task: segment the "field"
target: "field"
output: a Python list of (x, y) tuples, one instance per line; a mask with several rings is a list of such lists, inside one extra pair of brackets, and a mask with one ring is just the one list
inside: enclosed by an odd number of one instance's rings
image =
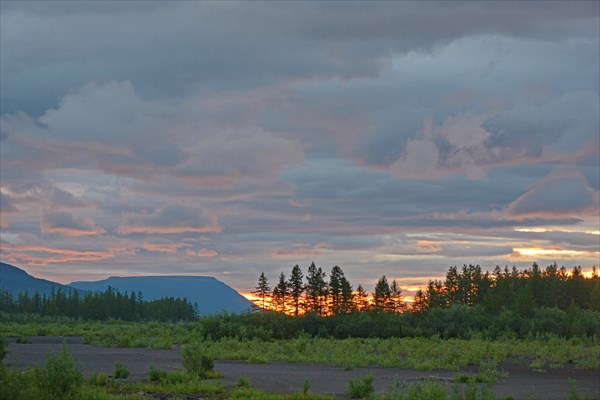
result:
[[(144, 393), (155, 398), (166, 398), (175, 394), (194, 396), (189, 398), (281, 398), (285, 393), (286, 398), (318, 398), (322, 395), (348, 399), (353, 394), (384, 399), (444, 399), (477, 398), (494, 399), (574, 399), (597, 398), (600, 351), (600, 344), (596, 338), (577, 338), (565, 339), (549, 335), (523, 339), (506, 337), (493, 340), (481, 338), (461, 339), (442, 339), (438, 337), (395, 338), (385, 339), (365, 338), (337, 339), (302, 336), (291, 339), (254, 339), (224, 338), (211, 340), (198, 335), (196, 323), (166, 323), (82, 322), (65, 321), (29, 323), (6, 322), (1, 325), (0, 334), (9, 338), (7, 363), (23, 371), (34, 365), (42, 366), (48, 352), (59, 352), (65, 336), (68, 350), (72, 354), (76, 368), (84, 373), (87, 382), (82, 386), (87, 398), (95, 398), (90, 393), (99, 393), (97, 398), (131, 398), (131, 393)], [(192, 346), (215, 362), (214, 373), (206, 380), (184, 373), (180, 349)], [(130, 374), (127, 379), (114, 379), (115, 366), (118, 362), (124, 365)], [(162, 378), (151, 380), (152, 374)]]

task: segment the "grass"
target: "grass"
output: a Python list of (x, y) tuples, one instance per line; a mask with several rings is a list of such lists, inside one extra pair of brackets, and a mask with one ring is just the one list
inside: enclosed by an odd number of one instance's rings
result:
[(198, 323), (160, 323), (156, 322), (142, 323), (115, 321), (66, 321), (19, 323), (4, 320), (0, 327), (0, 335), (21, 338), (36, 336), (39, 331), (49, 336), (82, 336), (85, 343), (106, 346), (163, 348), (182, 347), (187, 344), (201, 345), (203, 353), (208, 354), (215, 359), (241, 359), (256, 363), (264, 363), (273, 361), (294, 362), (316, 362), (333, 364), (348, 369), (371, 365), (426, 370), (442, 369), (455, 371), (470, 365), (479, 365), (483, 362), (497, 364), (509, 358), (527, 360), (532, 368), (561, 368), (569, 364), (582, 369), (591, 369), (599, 367), (600, 351), (600, 338), (579, 338), (565, 339), (550, 334), (527, 339), (502, 338), (494, 340), (478, 338), (466, 339), (448, 339), (415, 337), (383, 339), (336, 339), (301, 337), (287, 340), (242, 340), (231, 338), (216, 340), (202, 340)]

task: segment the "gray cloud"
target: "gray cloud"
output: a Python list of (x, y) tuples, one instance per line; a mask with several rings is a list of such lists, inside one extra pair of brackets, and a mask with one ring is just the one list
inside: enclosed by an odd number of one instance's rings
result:
[(383, 273), (414, 286), (443, 273), (450, 264), (528, 265), (537, 257), (588, 266), (597, 262), (597, 232), (599, 176), (598, 117), (599, 6), (597, 2), (250, 2), (0, 2), (0, 97), (1, 259), (67, 279), (68, 274), (95, 276), (170, 272), (214, 275), (248, 291), (261, 270), (273, 276), (299, 262), (305, 268), (313, 260), (325, 268), (340, 264), (354, 283), (372, 284)]
[(559, 170), (555, 173), (550, 175), (538, 182), (526, 193), (521, 196), (509, 205), (507, 210), (509, 214), (519, 217), (522, 216), (572, 215), (577, 212), (598, 211), (600, 204), (600, 193), (593, 191), (588, 185), (584, 177), (580, 174), (576, 172)]
[(96, 225), (95, 221), (90, 218), (80, 217), (76, 217), (65, 211), (47, 211), (42, 213), (41, 230), (42, 233), (58, 233), (71, 236), (92, 235), (100, 235), (106, 233), (105, 229)]
[[(19, 110), (40, 112), (52, 105), (67, 90), (91, 81), (130, 80), (145, 94), (176, 94), (195, 88), (211, 91), (235, 87), (252, 87), (279, 82), (283, 79), (352, 78), (378, 75), (393, 56), (414, 51), (428, 51), (462, 37), (486, 34), (553, 40), (594, 35), (598, 28), (598, 5), (592, 2), (579, 2), (543, 4), (538, 2), (500, 3), (400, 3), (311, 3), (279, 4), (265, 3), (148, 2), (95, 4), (53, 3), (51, 7), (41, 2), (3, 3), (1, 44), (3, 49), (1, 68), (5, 80), (2, 92), (3, 112)], [(457, 25), (458, 20), (469, 22)], [(37, 91), (36, 101), (31, 101)]]

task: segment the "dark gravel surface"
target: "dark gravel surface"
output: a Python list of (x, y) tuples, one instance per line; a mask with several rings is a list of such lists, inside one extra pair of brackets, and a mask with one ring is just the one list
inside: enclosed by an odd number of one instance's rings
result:
[[(443, 379), (453, 379), (456, 373), (445, 371), (421, 371), (375, 367), (359, 368), (349, 371), (325, 364), (285, 363), (250, 364), (244, 361), (227, 360), (215, 362), (215, 369), (224, 375), (223, 382), (227, 388), (236, 382), (244, 375), (253, 386), (271, 392), (287, 392), (300, 391), (305, 380), (309, 380), (311, 392), (343, 397), (347, 390), (349, 380), (357, 376), (372, 374), (375, 378), (376, 391), (386, 391), (394, 381), (415, 381), (432, 377)], [(147, 378), (147, 372), (150, 365), (169, 371), (181, 369), (182, 365), (177, 349), (159, 350), (143, 348), (115, 348), (97, 347), (83, 344), (80, 337), (31, 337), (31, 344), (17, 344), (12, 338), (8, 344), (8, 354), (6, 360), (8, 366), (23, 369), (36, 365), (43, 365), (47, 354), (60, 351), (62, 343), (66, 343), (77, 367), (87, 376), (95, 372), (113, 373), (116, 362), (124, 363), (130, 372), (130, 380), (141, 380)], [(499, 367), (508, 374), (494, 386), (494, 391), (500, 396), (511, 396), (515, 400), (527, 400), (534, 397), (539, 400), (562, 400), (568, 398), (569, 384), (570, 380), (574, 381), (580, 394), (594, 395), (600, 400), (600, 370), (577, 370), (570, 366), (560, 369), (548, 369), (543, 372), (537, 372), (513, 362), (505, 362)]]

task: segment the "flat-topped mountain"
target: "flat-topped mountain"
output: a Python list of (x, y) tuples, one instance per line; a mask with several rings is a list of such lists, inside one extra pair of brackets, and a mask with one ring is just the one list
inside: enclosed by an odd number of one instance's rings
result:
[(41, 294), (49, 294), (53, 288), (56, 292), (60, 287), (66, 294), (71, 290), (77, 290), (81, 293), (99, 291), (104, 292), (109, 286), (121, 292), (141, 292), (144, 300), (154, 300), (166, 297), (185, 298), (192, 304), (197, 304), (199, 315), (215, 314), (220, 312), (239, 313), (253, 309), (252, 303), (229, 286), (213, 277), (205, 276), (155, 276), (113, 277), (98, 281), (79, 281), (64, 285), (59, 283), (33, 277), (23, 270), (7, 263), (0, 263), (0, 288), (16, 296), (23, 291), (33, 294), (37, 291)]
[(105, 280), (88, 282), (80, 281), (69, 283), (71, 287), (88, 291), (104, 291), (109, 286), (122, 292), (141, 292), (144, 300), (152, 300), (164, 297), (173, 297), (186, 298), (191, 304), (197, 304), (199, 315), (213, 314), (222, 312), (239, 313), (253, 309), (252, 303), (229, 286), (213, 277), (203, 276), (138, 276), (134, 277), (111, 277)]
[(59, 289), (66, 293), (74, 289), (66, 285), (55, 282), (33, 277), (23, 270), (12, 265), (0, 262), (0, 289), (10, 293), (13, 297), (16, 296), (23, 291), (33, 294), (37, 291), (42, 295), (51, 293), (52, 289), (56, 291)]

